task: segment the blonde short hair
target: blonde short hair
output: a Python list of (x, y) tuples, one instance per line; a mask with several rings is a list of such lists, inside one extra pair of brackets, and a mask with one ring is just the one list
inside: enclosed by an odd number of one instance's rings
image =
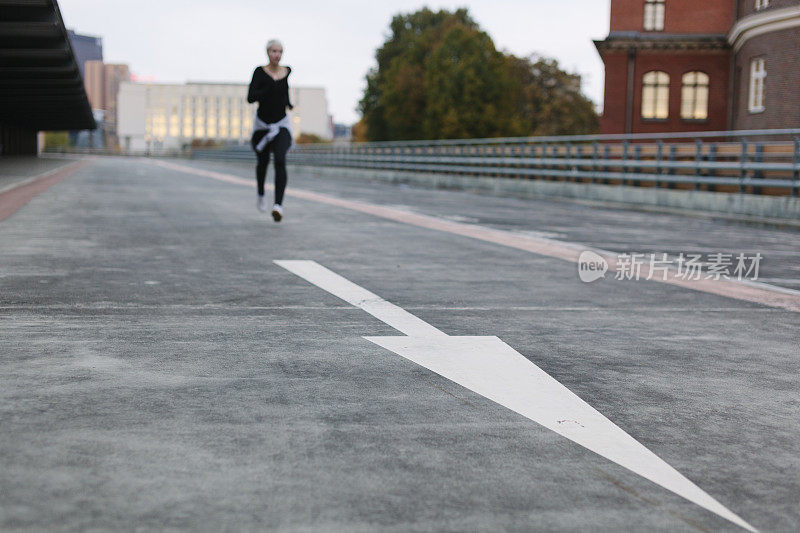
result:
[(270, 40), (269, 40), (266, 46), (266, 51), (268, 52), (271, 47), (276, 46), (283, 48), (283, 45), (281, 41), (277, 39), (272, 39)]

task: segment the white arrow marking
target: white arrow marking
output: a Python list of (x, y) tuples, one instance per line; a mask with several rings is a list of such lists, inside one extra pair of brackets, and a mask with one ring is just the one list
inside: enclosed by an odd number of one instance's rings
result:
[(750, 531), (756, 530), (560, 383), (497, 337), (477, 336), (451, 337), (399, 307), (386, 301), (313, 261), (275, 261), (276, 264), (349, 303), (366, 311), (387, 324), (410, 336), (368, 337), (364, 338), (498, 403), (704, 508)]

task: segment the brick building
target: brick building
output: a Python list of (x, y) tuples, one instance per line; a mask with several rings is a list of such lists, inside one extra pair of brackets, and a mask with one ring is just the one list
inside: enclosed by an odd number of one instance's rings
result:
[(606, 68), (604, 115), (601, 120), (601, 132), (606, 133), (642, 133), (800, 127), (800, 20), (800, 0), (611, 0), (611, 19), (609, 35), (605, 40), (594, 42)]

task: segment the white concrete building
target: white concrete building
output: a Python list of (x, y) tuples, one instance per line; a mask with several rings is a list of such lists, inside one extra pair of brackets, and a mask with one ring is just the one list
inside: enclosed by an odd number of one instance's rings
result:
[(325, 140), (333, 140), (333, 123), (328, 111), (328, 106), (325, 89), (321, 87), (290, 87), (290, 99), (294, 107), (290, 114), (293, 127), (293, 133), (295, 137), (302, 133), (316, 135)]
[[(131, 152), (178, 150), (196, 140), (201, 141), (209, 140), (232, 143), (248, 143), (251, 136), (253, 119), (258, 104), (248, 104), (246, 100), (248, 86), (243, 84), (202, 83), (167, 84), (125, 82), (121, 84), (118, 96), (118, 139), (123, 150)], [(290, 97), (295, 109), (289, 113), (294, 138), (303, 133), (317, 135), (324, 139), (332, 139), (332, 134), (325, 92), (323, 88), (290, 87)]]

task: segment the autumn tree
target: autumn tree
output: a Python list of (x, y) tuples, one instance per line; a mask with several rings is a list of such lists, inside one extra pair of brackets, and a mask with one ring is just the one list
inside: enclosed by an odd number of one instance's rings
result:
[(557, 60), (534, 56), (527, 58), (519, 58), (509, 54), (506, 59), (512, 77), (519, 82), (516, 87), (517, 93), (511, 97), (516, 106), (515, 113), (518, 118), (523, 121), (526, 135), (542, 136), (596, 133), (599, 128), (599, 118), (591, 101), (580, 92), (581, 84), (580, 76), (568, 73), (560, 69)]
[(396, 15), (390, 25), (391, 34), (376, 54), (377, 66), (368, 73), (366, 89), (359, 105), (365, 138), (370, 141), (511, 136), (531, 135), (546, 132), (582, 133), (595, 130), (597, 118), (590, 101), (580, 94), (580, 78), (560, 70), (555, 61), (522, 59), (497, 51), (489, 35), (481, 30), (465, 9), (434, 12), (426, 8), (413, 13)]

